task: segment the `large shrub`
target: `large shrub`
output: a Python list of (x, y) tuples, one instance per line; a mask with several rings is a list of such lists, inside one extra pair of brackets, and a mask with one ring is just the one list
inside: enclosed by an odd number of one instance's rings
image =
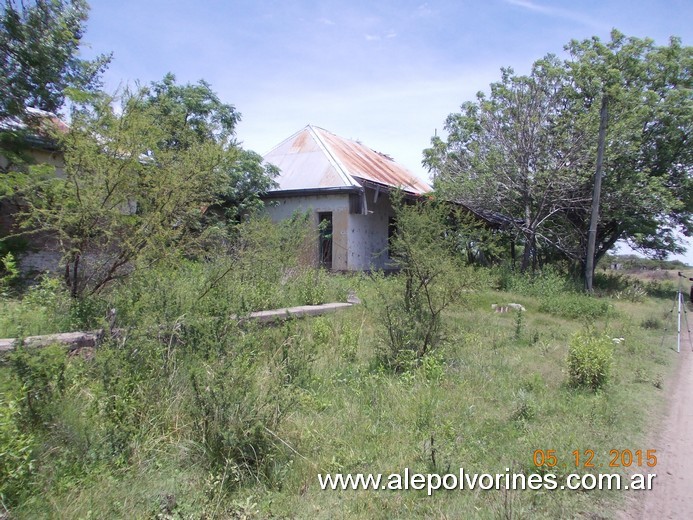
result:
[(379, 321), (384, 324), (383, 334), (385, 347), (381, 352), (381, 360), (391, 368), (401, 371), (418, 362), (438, 344), (442, 336), (442, 313), (450, 304), (459, 299), (465, 287), (470, 287), (472, 278), (471, 272), (461, 264), (459, 255), (455, 250), (455, 237), (446, 223), (451, 209), (446, 205), (429, 201), (407, 204), (402, 197), (395, 194), (393, 201), (396, 215), (397, 229), (390, 242), (390, 257), (400, 273), (395, 277), (378, 279), (379, 298), (376, 311), (379, 315)]
[(613, 343), (611, 339), (605, 336), (600, 336), (585, 334), (576, 334), (571, 341), (568, 356), (568, 368), (570, 385), (577, 387), (582, 387), (596, 390), (606, 385), (610, 378), (613, 360)]

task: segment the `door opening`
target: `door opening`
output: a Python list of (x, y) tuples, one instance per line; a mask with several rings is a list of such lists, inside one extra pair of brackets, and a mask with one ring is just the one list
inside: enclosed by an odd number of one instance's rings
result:
[(319, 265), (329, 270), (332, 270), (333, 254), (333, 221), (332, 212), (318, 212), (319, 232)]

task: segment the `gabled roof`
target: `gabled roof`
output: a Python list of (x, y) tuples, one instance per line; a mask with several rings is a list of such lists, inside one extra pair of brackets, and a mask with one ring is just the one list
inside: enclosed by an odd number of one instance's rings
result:
[(278, 145), (264, 156), (264, 161), (279, 167), (280, 173), (276, 180), (278, 187), (271, 192), (283, 191), (357, 189), (372, 184), (386, 188), (400, 188), (406, 192), (417, 195), (431, 191), (431, 187), (393, 159), (358, 142), (340, 137), (319, 127), (308, 125)]
[(0, 119), (0, 133), (5, 132), (14, 133), (20, 135), (25, 144), (37, 148), (50, 150), (54, 150), (56, 146), (54, 136), (56, 133), (63, 134), (67, 133), (69, 129), (68, 125), (59, 118), (56, 114), (42, 110), (28, 107), (24, 117), (11, 117)]

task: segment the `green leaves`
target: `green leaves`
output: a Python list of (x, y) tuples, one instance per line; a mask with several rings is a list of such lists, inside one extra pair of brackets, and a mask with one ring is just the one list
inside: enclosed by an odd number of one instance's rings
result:
[(563, 77), (560, 64), (555, 57), (549, 56), (535, 65), (530, 76), (515, 76), (511, 69), (502, 69), (502, 81), (492, 84), (490, 96), (478, 95), (475, 103), (463, 103), (461, 113), (451, 115), (446, 119), (447, 143), (434, 139), (433, 148), (426, 151), (426, 164), (433, 170), (436, 187), (449, 197), (461, 202), (474, 211), (494, 211), (510, 217), (511, 233), (525, 242), (524, 269), (537, 259), (539, 240), (549, 244), (560, 242), (561, 237), (553, 233), (554, 223), (561, 211), (567, 211), (582, 203), (576, 179), (568, 174), (568, 165), (584, 162), (583, 149), (573, 144), (582, 140), (579, 131), (560, 117), (565, 101), (563, 95)]
[(691, 177), (693, 152), (690, 142), (693, 132), (693, 48), (682, 46), (680, 39), (672, 38), (668, 46), (657, 47), (652, 40), (627, 37), (615, 30), (607, 43), (596, 38), (568, 43), (569, 58), (563, 62), (550, 54), (534, 63), (529, 76), (516, 76), (510, 68), (501, 70), (501, 80), (491, 85), (489, 95), (478, 94), (476, 101), (462, 103), (461, 111), (446, 118), (447, 139), (434, 137), (423, 161), (433, 173), (435, 186), (448, 196), (476, 210), (492, 210), (513, 218), (509, 233), (524, 245), (523, 268), (540, 258), (560, 257), (583, 262), (595, 166), (601, 96), (609, 95), (609, 111), (599, 225), (597, 231), (597, 259), (623, 237), (642, 251), (661, 256), (680, 251), (675, 232), (692, 232), (693, 188)]
[(207, 84), (177, 85), (173, 76), (169, 75), (149, 88), (126, 90), (119, 99), (103, 95), (74, 111), (69, 132), (56, 136), (64, 156), (64, 174), (39, 175), (34, 167), (20, 190), (26, 204), (21, 219), (25, 228), (49, 232), (55, 237), (64, 257), (66, 278), (73, 296), (97, 292), (141, 265), (149, 265), (171, 256), (193, 256), (204, 247), (204, 228), (219, 222), (210, 216), (213, 208), (225, 206), (234, 219), (242, 212), (250, 211), (260, 204), (258, 193), (270, 187), (273, 170), (262, 167), (260, 156), (240, 149), (231, 141), (238, 115), (231, 105), (223, 104)]
[[(603, 95), (609, 95), (610, 113), (605, 154), (604, 197), (601, 210), (602, 222), (599, 237), (603, 251), (619, 236), (628, 237), (634, 246), (653, 255), (679, 251), (674, 234), (677, 226), (687, 231), (690, 226), (690, 170), (693, 160), (687, 143), (693, 131), (693, 105), (691, 67), (693, 48), (682, 47), (679, 39), (672, 38), (668, 47), (656, 47), (651, 39), (628, 38), (613, 30), (611, 42), (603, 43), (596, 39), (570, 43), (566, 48), (572, 56), (566, 63), (572, 88), (582, 102), (575, 105), (571, 113), (581, 110), (595, 111), (594, 103)], [(661, 240), (654, 241), (642, 238), (659, 235)]]
[(0, 117), (24, 115), (26, 107), (32, 107), (48, 111), (55, 112), (63, 105), (66, 88), (73, 92), (93, 92), (100, 87), (99, 77), (110, 61), (110, 55), (102, 55), (91, 61), (78, 59), (80, 42), (88, 14), (88, 6), (85, 0), (39, 0), (17, 3), (13, 0), (6, 0), (0, 21)]
[(142, 90), (146, 95), (144, 103), (157, 112), (161, 119), (161, 123), (165, 130), (166, 138), (166, 146), (180, 149), (191, 145), (192, 141), (202, 142), (213, 141), (227, 148), (232, 145), (235, 128), (241, 117), (233, 105), (223, 104), (207, 82), (200, 80), (197, 84), (177, 85), (173, 74), (169, 73), (161, 81), (152, 83), (150, 88)]
[(570, 383), (574, 386), (588, 388), (595, 391), (606, 385), (611, 377), (613, 362), (613, 343), (610, 337), (585, 334), (577, 334), (571, 340), (567, 362)]
[(441, 342), (443, 327), (442, 313), (450, 305), (459, 299), (462, 292), (474, 285), (474, 274), (462, 265), (455, 253), (457, 237), (447, 224), (452, 209), (444, 203), (418, 201), (412, 204), (407, 203), (400, 193), (393, 193), (391, 198), (395, 212), (397, 230), (390, 242), (390, 258), (400, 274), (390, 279), (378, 277), (378, 319), (383, 323), (382, 332), (384, 346), (380, 353), (381, 363), (399, 373), (418, 365)]

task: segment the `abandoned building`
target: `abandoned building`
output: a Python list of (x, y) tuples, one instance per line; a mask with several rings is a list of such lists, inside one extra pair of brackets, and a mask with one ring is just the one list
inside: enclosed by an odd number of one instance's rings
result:
[(388, 248), (389, 239), (394, 229), (394, 213), (390, 200), (391, 190), (400, 189), (406, 197), (417, 198), (430, 191), (431, 187), (387, 155), (377, 152), (359, 142), (343, 138), (319, 127), (308, 125), (278, 145), (264, 156), (264, 161), (280, 168), (276, 188), (264, 195), (270, 217), (275, 221), (288, 218), (297, 211), (310, 211), (316, 231), (319, 235), (313, 255), (316, 263), (334, 271), (352, 271), (391, 268)]
[(57, 175), (62, 174), (64, 164), (62, 151), (60, 151), (55, 140), (51, 135), (56, 132), (63, 133), (68, 132), (68, 126), (59, 117), (52, 113), (28, 107), (26, 117), (22, 119), (15, 117), (0, 119), (0, 172), (6, 173), (14, 168), (17, 161), (23, 164), (45, 164), (55, 167)]
[[(278, 145), (264, 156), (264, 161), (280, 168), (276, 188), (263, 195), (268, 213), (275, 222), (290, 217), (297, 211), (310, 211), (317, 238), (309, 261), (335, 271), (351, 271), (392, 268), (388, 247), (390, 237), (394, 230), (394, 213), (390, 200), (391, 191), (399, 189), (405, 197), (413, 200), (432, 190), (430, 186), (391, 158), (356, 141), (343, 138), (316, 126), (308, 125)], [(5, 134), (16, 131), (22, 139), (22, 152), (29, 154), (31, 163), (55, 165), (58, 176), (62, 174), (63, 157), (47, 129), (52, 127), (64, 133), (68, 127), (52, 114), (35, 111), (32, 127), (18, 121), (4, 121), (0, 128)], [(39, 240), (20, 257), (20, 266), (24, 272), (41, 272), (55, 269), (59, 262), (59, 253), (44, 240)], [(14, 231), (14, 214), (17, 209), (10, 200), (0, 203), (0, 236), (6, 236)], [(0, 153), (0, 171), (8, 171), (14, 167), (8, 153)]]
[[(55, 169), (55, 175), (64, 176), (64, 157), (54, 137), (54, 133), (66, 133), (69, 127), (56, 114), (28, 107), (25, 118), (13, 117), (0, 119), (0, 174), (6, 174), (17, 168), (21, 169), (25, 165), (47, 165)], [(22, 207), (15, 197), (1, 197), (0, 202), (0, 238), (4, 238), (10, 249), (25, 251), (18, 259), (20, 268), (24, 273), (37, 272), (54, 269), (60, 257), (56, 251), (54, 241), (46, 234), (32, 234), (30, 238), (20, 237), (9, 239), (5, 238), (18, 232), (16, 214)]]

